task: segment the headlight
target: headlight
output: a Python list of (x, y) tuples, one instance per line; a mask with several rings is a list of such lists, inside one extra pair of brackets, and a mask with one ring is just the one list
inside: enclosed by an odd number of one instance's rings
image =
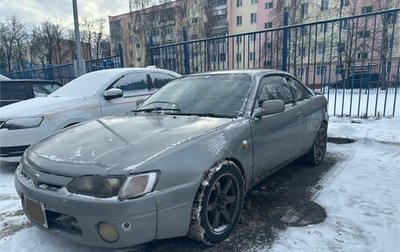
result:
[(157, 172), (149, 172), (151, 173), (138, 174), (127, 177), (127, 178), (124, 183), (120, 190), (119, 195), (119, 199), (129, 199), (133, 198), (138, 197), (153, 191), (156, 183), (157, 181)]
[(39, 117), (35, 118), (19, 118), (7, 120), (2, 126), (2, 128), (6, 128), (10, 130), (23, 129), (30, 128), (39, 127), (43, 119), (42, 117)]
[(92, 196), (102, 198), (108, 198), (112, 197), (117, 196), (123, 182), (125, 178), (124, 176), (83, 176), (76, 179), (69, 183), (66, 188), (69, 192), (74, 193)]

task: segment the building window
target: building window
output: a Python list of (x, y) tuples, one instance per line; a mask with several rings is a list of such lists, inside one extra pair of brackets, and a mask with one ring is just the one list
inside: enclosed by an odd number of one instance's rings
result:
[(322, 11), (330, 9), (329, 8), (329, 0), (321, 0), (321, 9)]
[(357, 59), (364, 59), (368, 58), (368, 53), (357, 53)]
[(257, 2), (257, 0), (251, 0), (251, 4), (256, 4)]
[(141, 62), (141, 58), (137, 58), (136, 60), (137, 62)]
[(368, 30), (364, 30), (366, 31), (360, 31), (359, 34), (360, 38), (365, 38), (370, 37), (370, 31)]
[(255, 52), (250, 52), (249, 55), (249, 60), (255, 60)]
[(271, 68), (272, 66), (272, 61), (270, 60), (266, 61), (264, 61), (264, 67), (267, 68)]
[(236, 0), (236, 7), (241, 7), (242, 5), (242, 0)]
[(270, 2), (266, 2), (265, 5), (265, 9), (272, 9), (273, 7), (273, 2), (272, 1)]
[(251, 41), (255, 41), (256, 39), (256, 35), (254, 32), (253, 34), (249, 34), (249, 40)]
[(325, 43), (321, 42), (319, 43), (318, 44), (318, 54), (321, 54), (325, 52)]
[(241, 60), (241, 53), (237, 53), (236, 56), (236, 62), (240, 62)]
[(267, 48), (270, 49), (272, 48), (272, 42), (267, 42), (266, 45)]
[(238, 36), (237, 38), (236, 36), (236, 42), (238, 43), (242, 43), (242, 36)]
[(264, 24), (264, 29), (267, 29), (272, 28), (272, 22), (268, 22)]
[(349, 0), (341, 0), (340, 6), (342, 7), (346, 7), (349, 6)]
[(251, 13), (250, 16), (250, 23), (256, 23), (256, 13)]
[(136, 45), (136, 48), (140, 48), (141, 46), (140, 42), (139, 44), (138, 42)]
[(198, 17), (194, 17), (193, 19), (192, 17), (192, 22), (193, 24), (198, 23)]
[(304, 3), (302, 4), (301, 5), (301, 16), (304, 17), (307, 15), (308, 15), (308, 3)]
[(324, 75), (326, 68), (325, 64), (324, 66), (318, 65), (316, 67), (316, 74), (319, 75)]
[(373, 11), (373, 7), (371, 6), (364, 6), (366, 7), (362, 7), (362, 13), (368, 13)]
[(237, 25), (238, 26), (242, 25), (242, 16), (237, 16), (236, 19), (237, 23), (236, 21)]
[(226, 53), (220, 53), (219, 56), (219, 61), (226, 61)]

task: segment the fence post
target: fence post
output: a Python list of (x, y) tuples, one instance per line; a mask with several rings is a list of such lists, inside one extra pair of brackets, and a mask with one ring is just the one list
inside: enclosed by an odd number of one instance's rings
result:
[(118, 46), (118, 50), (120, 58), (121, 65), (122, 69), (124, 67), (124, 63), (123, 50), (121, 43), (119, 43)]
[(153, 40), (151, 36), (150, 36), (148, 40), (148, 44), (150, 57), (149, 61), (150, 65), (154, 65), (154, 53), (152, 48), (153, 46)]
[(282, 57), (282, 71), (287, 71), (287, 56), (288, 38), (288, 28), (287, 28), (289, 21), (289, 15), (287, 10), (285, 10), (283, 14), (283, 23), (284, 27), (283, 32), (283, 38)]
[(184, 74), (190, 74), (189, 54), (189, 51), (188, 44), (184, 42), (188, 41), (187, 34), (186, 30), (184, 28), (183, 30), (183, 39), (184, 45), (183, 43), (184, 49)]

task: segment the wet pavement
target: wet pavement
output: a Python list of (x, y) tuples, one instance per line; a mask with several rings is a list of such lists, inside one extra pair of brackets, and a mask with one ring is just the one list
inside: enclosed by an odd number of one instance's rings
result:
[(277, 237), (286, 227), (295, 226), (304, 226), (323, 222), (327, 216), (324, 208), (313, 201), (314, 195), (324, 187), (319, 182), (334, 166), (341, 158), (335, 154), (327, 153), (325, 160), (320, 166), (315, 167), (307, 165), (300, 160), (290, 164), (284, 167), (274, 174), (261, 182), (250, 191), (246, 196), (244, 206), (239, 224), (233, 234), (225, 241), (215, 246), (211, 247), (202, 244), (185, 237), (165, 240), (155, 241), (133, 248), (128, 249), (127, 251), (233, 251), (253, 251), (259, 248), (264, 248), (272, 244)]

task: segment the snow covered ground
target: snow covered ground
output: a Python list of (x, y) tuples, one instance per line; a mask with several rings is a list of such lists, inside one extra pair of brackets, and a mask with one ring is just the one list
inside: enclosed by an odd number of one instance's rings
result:
[[(400, 215), (399, 211), (400, 205), (400, 118), (384, 119), (363, 119), (330, 117), (329, 132), (330, 137), (356, 138), (357, 142), (342, 145), (329, 143), (328, 152), (345, 157), (329, 171), (319, 183), (322, 188), (314, 197), (314, 201), (326, 209), (327, 217), (323, 223), (302, 227), (290, 227), (279, 234), (272, 246), (254, 247), (254, 251), (400, 251), (399, 238)], [(40, 251), (93, 251), (93, 248), (78, 245), (46, 233), (31, 226), (23, 214), (18, 197), (14, 189), (12, 172), (0, 170), (0, 251), (27, 251), (31, 252)], [(176, 248), (171, 250), (179, 250), (178, 243)], [(95, 251), (103, 251), (96, 248)]]
[(329, 136), (337, 136), (357, 139), (355, 143), (342, 145), (334, 144), (329, 144), (329, 151), (345, 156), (344, 161), (338, 164), (325, 177), (319, 184), (324, 188), (314, 197), (314, 201), (324, 207), (327, 213), (327, 218), (323, 223), (302, 227), (291, 227), (281, 234), (271, 248), (264, 248), (269, 251), (380, 251), (400, 251), (399, 213), (400, 205), (400, 118), (375, 120), (347, 119), (332, 118), (330, 122)]

